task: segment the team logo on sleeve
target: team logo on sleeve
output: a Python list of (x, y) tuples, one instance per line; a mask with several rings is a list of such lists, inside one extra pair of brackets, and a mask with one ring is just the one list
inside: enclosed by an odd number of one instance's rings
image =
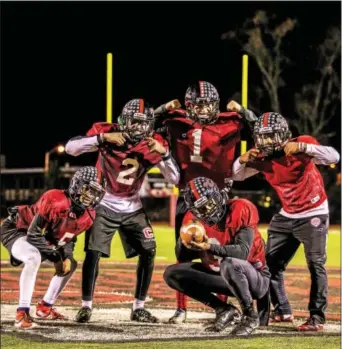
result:
[(317, 217), (315, 217), (311, 219), (310, 222), (313, 227), (318, 227), (321, 223), (321, 219)]

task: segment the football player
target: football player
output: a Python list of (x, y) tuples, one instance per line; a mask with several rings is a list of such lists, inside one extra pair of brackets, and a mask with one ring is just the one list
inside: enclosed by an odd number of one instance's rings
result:
[[(293, 322), (292, 311), (285, 290), (283, 275), (287, 265), (291, 260), (301, 243), (303, 243), (307, 263), (311, 276), (311, 285), (309, 306), (310, 318), (296, 329), (300, 331), (315, 331), (322, 330), (325, 322), (325, 312), (327, 305), (327, 276), (325, 267), (326, 257), (326, 248), (329, 218), (328, 202), (322, 177), (316, 165), (328, 165), (337, 163), (340, 157), (337, 151), (332, 147), (320, 145), (318, 141), (312, 136), (304, 135), (292, 138), (286, 119), (280, 114), (273, 112), (263, 113), (254, 126), (253, 136), (255, 143), (255, 147), (239, 157), (235, 162), (233, 168), (234, 180), (243, 180), (260, 172), (277, 193), (283, 206), (279, 213), (274, 215), (268, 228), (267, 263), (271, 272), (271, 300), (274, 307), (273, 322)], [(233, 101), (236, 105), (231, 107), (241, 114), (252, 112), (241, 107), (237, 102)]]
[[(155, 112), (158, 117), (160, 130), (167, 130), (171, 151), (180, 169), (179, 195), (177, 203), (175, 230), (175, 242), (179, 237), (180, 228), (186, 211), (184, 199), (184, 190), (187, 183), (198, 176), (204, 176), (212, 179), (220, 189), (224, 188), (225, 182), (231, 175), (232, 167), (235, 157), (236, 146), (240, 140), (240, 131), (243, 126), (242, 117), (235, 112), (220, 112), (219, 108), (220, 100), (217, 89), (210, 83), (205, 81), (200, 81), (196, 84), (189, 86), (185, 95), (185, 109), (181, 109), (181, 103), (177, 100), (171, 101), (157, 108)], [(186, 320), (187, 297), (176, 291), (177, 307), (176, 312), (170, 319), (170, 323), (182, 323)], [(247, 115), (246, 121), (250, 123), (256, 120)]]
[(44, 193), (37, 202), (32, 205), (18, 206), (9, 208), (9, 216), (3, 222), (1, 226), (0, 239), (3, 245), (8, 251), (10, 255), (10, 261), (13, 266), (24, 264), (20, 278), (20, 291), (19, 306), (16, 313), (15, 327), (22, 329), (30, 329), (37, 325), (30, 315), (30, 307), (37, 274), (41, 263), (46, 260), (53, 262), (56, 272), (43, 299), (38, 304), (36, 308), (36, 317), (43, 319), (64, 319), (63, 315), (57, 312), (53, 305), (77, 268), (77, 263), (73, 256), (73, 251), (76, 237), (91, 226), (95, 217), (95, 206), (99, 204), (104, 194), (104, 190), (99, 180), (96, 168), (88, 166), (77, 171), (72, 178), (68, 190), (61, 190), (53, 189)]
[(167, 142), (159, 135), (154, 133), (154, 112), (152, 107), (142, 99), (133, 99), (125, 105), (119, 118), (120, 124), (95, 123), (86, 136), (73, 138), (66, 144), (66, 153), (76, 156), (89, 152), (99, 151), (97, 166), (98, 170), (107, 181), (106, 193), (101, 203), (97, 208), (97, 214), (92, 228), (88, 231), (85, 249), (86, 255), (82, 272), (82, 306), (76, 317), (76, 322), (88, 322), (91, 316), (94, 288), (98, 273), (98, 264), (101, 257), (109, 258), (111, 242), (116, 230), (119, 230), (127, 259), (139, 255), (137, 270), (137, 279), (135, 293), (135, 298), (131, 314), (131, 320), (141, 322), (157, 322), (157, 318), (144, 308), (144, 304), (153, 273), (156, 244), (152, 228), (141, 203), (139, 192), (147, 172), (154, 166), (158, 167), (168, 182), (177, 184), (179, 180), (179, 170), (168, 150)]
[(239, 320), (240, 313), (236, 307), (219, 299), (214, 293), (235, 297), (240, 303), (243, 316), (241, 322), (236, 325), (231, 334), (240, 336), (249, 335), (259, 324), (259, 316), (253, 305), (253, 299), (261, 299), (268, 293), (270, 274), (265, 262), (265, 245), (257, 226), (259, 218), (257, 209), (250, 201), (243, 199), (237, 199), (227, 200), (227, 196), (210, 178), (198, 177), (189, 182), (185, 190), (184, 199), (187, 209), (183, 222), (183, 227), (195, 220), (199, 220), (204, 226), (206, 234), (203, 242), (187, 242), (178, 240), (177, 247), (178, 258), (184, 258), (190, 260), (201, 258), (201, 262), (190, 262), (171, 265), (165, 270), (164, 279), (170, 287), (191, 297), (214, 309), (216, 313), (216, 317), (214, 325), (206, 329), (210, 331), (222, 331), (228, 326)]

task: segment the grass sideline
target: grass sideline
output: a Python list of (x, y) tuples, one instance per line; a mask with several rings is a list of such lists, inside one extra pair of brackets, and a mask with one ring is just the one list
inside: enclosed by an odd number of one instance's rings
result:
[(172, 341), (120, 343), (93, 343), (79, 342), (75, 343), (61, 342), (42, 342), (19, 338), (15, 335), (1, 334), (1, 347), (8, 349), (27, 349), (28, 347), (32, 349), (39, 348), (46, 346), (50, 349), (74, 349), (76, 344), (78, 349), (112, 349), (114, 345), (116, 349), (160, 349), (164, 348), (171, 349), (179, 349), (177, 348), (190, 349), (194, 348), (201, 349), (220, 349), (223, 347), (227, 349), (233, 348), (246, 349), (263, 349), (273, 347), (279, 349), (316, 349), (320, 347), (325, 347), (331, 349), (340, 348), (341, 342), (341, 338), (338, 336), (286, 336), (286, 339), (282, 336), (262, 337), (256, 337), (251, 339), (195, 340), (183, 341), (176, 340)]
[[(157, 243), (157, 251), (156, 262), (169, 263), (175, 262), (174, 248), (175, 242), (174, 233), (174, 229), (163, 225), (154, 225), (154, 231)], [(329, 229), (329, 234), (327, 248), (327, 267), (341, 267), (340, 241), (341, 243), (340, 227), (334, 226)], [(109, 261), (126, 261), (119, 236), (119, 234), (116, 234), (112, 242), (111, 249), (111, 258), (102, 258), (102, 262)], [(75, 259), (79, 261), (83, 261), (85, 255), (83, 250), (84, 244), (84, 234), (81, 234), (78, 239), (75, 249)], [(306, 262), (305, 260), (303, 246), (301, 245), (295, 256), (289, 265), (292, 266), (306, 266)], [(8, 260), (8, 252), (1, 244), (1, 260)], [(267, 226), (259, 226), (260, 230), (265, 240), (267, 240)], [(136, 261), (136, 258), (134, 258), (128, 261)]]

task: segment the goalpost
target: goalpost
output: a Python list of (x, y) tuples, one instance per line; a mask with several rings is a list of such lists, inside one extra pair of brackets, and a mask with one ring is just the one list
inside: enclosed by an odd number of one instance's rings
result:
[[(112, 114), (113, 106), (113, 53), (107, 53), (107, 59), (106, 82), (106, 120), (108, 124), (113, 122)], [(242, 58), (242, 106), (247, 109), (248, 106), (248, 55), (244, 54)], [(174, 186), (173, 192), (170, 198), (170, 226), (174, 227), (175, 221), (175, 216), (176, 204), (178, 193), (178, 187)], [(240, 154), (244, 154), (247, 150), (247, 143), (245, 140), (241, 140), (240, 145)], [(160, 173), (160, 170), (157, 168), (153, 168), (147, 173)]]

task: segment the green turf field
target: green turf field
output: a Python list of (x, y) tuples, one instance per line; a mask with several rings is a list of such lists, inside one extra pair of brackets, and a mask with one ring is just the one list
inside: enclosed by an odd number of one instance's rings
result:
[[(331, 349), (340, 348), (341, 340), (339, 336), (331, 336), (289, 337), (259, 337), (251, 339), (208, 340), (196, 341), (180, 341), (176, 340), (168, 342), (148, 342), (126, 343), (89, 343), (77, 342), (77, 347), (84, 349), (111, 349), (115, 346), (115, 349), (161, 349), (165, 348), (170, 349), (177, 349), (181, 347), (185, 349), (190, 349), (194, 348), (201, 349), (219, 349), (223, 348), (228, 349), (232, 348), (247, 349), (265, 349), (271, 346), (278, 349), (316, 349), (322, 346)], [(44, 343), (20, 339), (12, 335), (2, 334), (1, 343), (3, 348), (10, 349), (42, 348), (43, 346), (47, 346), (51, 349), (74, 349), (75, 343), (50, 342)]]
[[(169, 263), (175, 261), (174, 252), (174, 231), (171, 227), (156, 225), (154, 227), (157, 243), (157, 262)], [(327, 266), (334, 267), (340, 267), (340, 231), (339, 227), (334, 227), (329, 230), (328, 245), (328, 255)], [(103, 261), (107, 260), (114, 261), (124, 261), (126, 260), (124, 255), (120, 239), (117, 233), (113, 240), (111, 248), (111, 259), (103, 259)], [(79, 261), (84, 260), (84, 254), (83, 250), (84, 242), (84, 233), (78, 237), (78, 241), (76, 245), (75, 258)], [(297, 266), (305, 266), (306, 264), (303, 252), (303, 247), (301, 246), (295, 257), (291, 262), (290, 265)], [(6, 249), (1, 244), (1, 260), (5, 260), (8, 259), (8, 254)], [(266, 241), (266, 227), (261, 227), (262, 234)]]

